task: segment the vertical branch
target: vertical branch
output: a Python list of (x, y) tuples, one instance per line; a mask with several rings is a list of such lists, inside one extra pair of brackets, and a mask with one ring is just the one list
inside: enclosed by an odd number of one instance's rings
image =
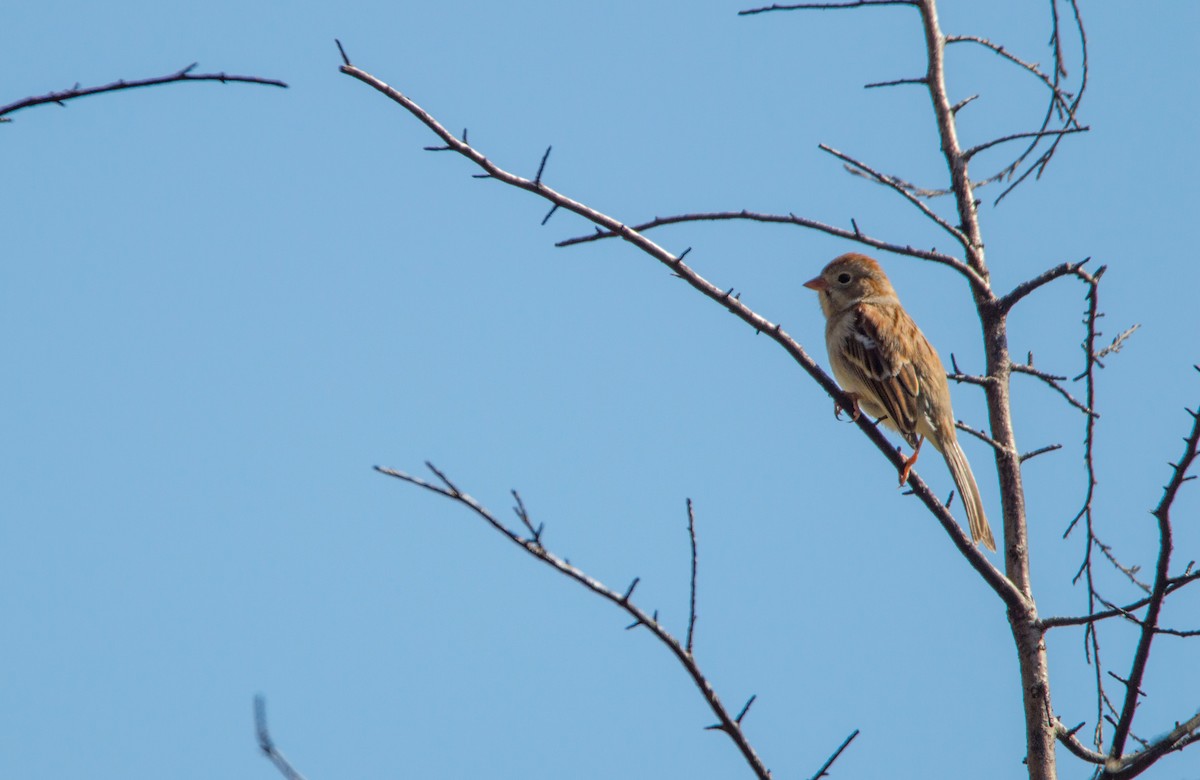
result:
[(1178, 463), (1174, 464), (1172, 474), (1159, 504), (1152, 513), (1159, 525), (1160, 545), (1153, 587), (1145, 615), (1142, 621), (1140, 636), (1126, 684), (1126, 693), (1118, 722), (1115, 728), (1110, 754), (1111, 759), (1119, 759), (1129, 736), (1138, 701), (1153, 638), (1158, 631), (1161, 608), (1169, 585), (1169, 567), (1173, 544), (1170, 511), (1176, 496), (1183, 483), (1191, 478), (1186, 475), (1200, 450), (1200, 412), (1188, 411), (1193, 419), (1192, 431), (1185, 439), (1185, 450)]
[(688, 655), (693, 655), (693, 646), (694, 632), (697, 615), (696, 610), (696, 593), (698, 560), (694, 513), (692, 501), (689, 497), (686, 501), (688, 521), (688, 529), (691, 552), (689, 614), (685, 646)]
[(972, 281), (972, 291), (982, 325), (988, 377), (992, 380), (985, 386), (994, 456), (1000, 485), (1004, 528), (1004, 545), (1007, 577), (1026, 598), (1022, 608), (1009, 607), (1008, 618), (1017, 648), (1022, 687), (1027, 749), (1026, 760), (1031, 780), (1051, 780), (1056, 777), (1055, 754), (1055, 719), (1050, 700), (1050, 684), (1046, 647), (1031, 589), (1026, 511), (1019, 456), (1012, 419), (1010, 388), (1011, 366), (1007, 335), (1007, 309), (991, 290), (978, 209), (968, 169), (968, 158), (958, 140), (954, 108), (947, 91), (944, 68), (946, 39), (940, 27), (935, 0), (918, 0), (917, 5), (923, 23), (928, 65), (925, 81), (931, 100), (962, 231), (966, 238), (966, 260), (982, 281)]
[[(1097, 612), (1097, 596), (1092, 555), (1096, 542), (1093, 523), (1093, 501), (1097, 483), (1094, 464), (1094, 452), (1096, 415), (1085, 415), (1084, 459), (1087, 484), (1083, 505), (1064, 535), (1070, 534), (1071, 529), (1081, 518), (1084, 522), (1086, 534), (1084, 559), (1081, 570), (1085, 576), (1088, 593), (1088, 615)], [(1081, 377), (1085, 380), (1085, 404), (1088, 409), (1095, 411), (1096, 324), (1098, 317), (1098, 283), (1105, 269), (1101, 267), (1093, 277), (1080, 269), (1075, 272), (1089, 285), (1085, 317), (1086, 335), (1082, 347), (1085, 353), (1085, 369)], [(1095, 623), (1089, 623), (1084, 632), (1085, 654), (1093, 664), (1096, 695), (1096, 720), (1092, 742), (1099, 751), (1103, 747), (1104, 709), (1107, 700), (1097, 627)]]
[[(984, 283), (989, 279), (983, 253), (983, 244), (977, 206), (968, 173), (968, 160), (959, 143), (954, 110), (946, 89), (944, 65), (946, 39), (941, 31), (937, 13), (936, 0), (920, 0), (917, 4), (922, 19), (925, 37), (928, 67), (924, 80), (930, 95), (937, 123), (942, 152), (947, 163), (962, 231), (967, 239), (968, 264), (978, 273)], [(984, 294), (977, 284), (976, 295)]]

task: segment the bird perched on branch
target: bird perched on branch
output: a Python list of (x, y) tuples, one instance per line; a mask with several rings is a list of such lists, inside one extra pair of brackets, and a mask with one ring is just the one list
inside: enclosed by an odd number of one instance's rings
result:
[(899, 481), (903, 486), (926, 438), (944, 457), (963, 500), (973, 540), (994, 552), (995, 542), (983, 508), (978, 486), (957, 438), (946, 373), (938, 355), (901, 304), (891, 284), (878, 262), (864, 255), (850, 252), (835, 259), (804, 286), (817, 291), (826, 322), (826, 343), (833, 374), (854, 403), (853, 418), (858, 418), (860, 408), (902, 435), (915, 452), (903, 464)]

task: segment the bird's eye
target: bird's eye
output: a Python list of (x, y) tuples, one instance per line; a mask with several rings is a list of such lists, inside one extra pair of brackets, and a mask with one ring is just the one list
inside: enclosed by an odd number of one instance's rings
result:
[(843, 285), (848, 284), (851, 280), (851, 275), (846, 272), (842, 272), (837, 278), (838, 283)]

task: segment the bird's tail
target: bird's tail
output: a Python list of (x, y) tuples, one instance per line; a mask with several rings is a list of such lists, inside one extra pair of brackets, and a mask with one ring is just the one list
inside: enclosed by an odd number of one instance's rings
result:
[(971, 534), (974, 541), (982, 544), (991, 551), (996, 550), (994, 537), (984, 511), (981, 498), (977, 484), (965, 455), (957, 441), (947, 442), (943, 454), (960, 493), (966, 510)]

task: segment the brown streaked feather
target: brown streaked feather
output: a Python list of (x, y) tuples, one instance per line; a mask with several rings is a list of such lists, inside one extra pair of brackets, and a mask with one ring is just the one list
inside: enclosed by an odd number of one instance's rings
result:
[(920, 383), (916, 369), (894, 342), (882, 336), (886, 332), (894, 332), (895, 328), (882, 327), (877, 318), (885, 316), (880, 307), (858, 304), (854, 311), (854, 325), (845, 341), (844, 355), (850, 367), (873, 393), (896, 428), (912, 446), (916, 447), (918, 416), (922, 414), (920, 395)]

